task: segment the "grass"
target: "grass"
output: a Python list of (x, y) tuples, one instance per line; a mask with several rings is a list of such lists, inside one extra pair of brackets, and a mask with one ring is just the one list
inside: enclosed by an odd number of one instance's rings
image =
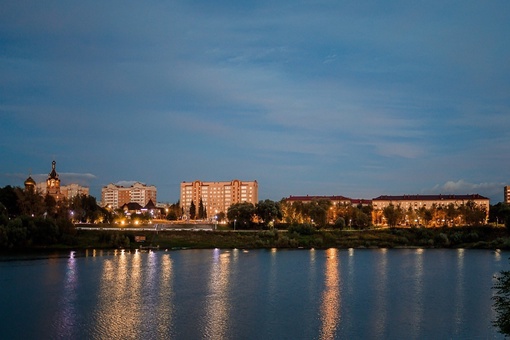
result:
[[(265, 248), (360, 248), (401, 248), (406, 247), (413, 248), (417, 247), (430, 248), (473, 248), (496, 249), (510, 249), (510, 235), (505, 228), (481, 227), (458, 227), (454, 228), (409, 228), (403, 229), (397, 228), (376, 230), (354, 231), (317, 231), (309, 235), (303, 235), (296, 232), (276, 231), (233, 232), (217, 231), (160, 231), (156, 234), (150, 231), (115, 231), (79, 230), (73, 241), (68, 247), (81, 249), (90, 248), (138, 248), (142, 245), (159, 245), (160, 249), (191, 248), (240, 248), (244, 249)], [(142, 243), (135, 242), (135, 236), (146, 236), (146, 241)]]

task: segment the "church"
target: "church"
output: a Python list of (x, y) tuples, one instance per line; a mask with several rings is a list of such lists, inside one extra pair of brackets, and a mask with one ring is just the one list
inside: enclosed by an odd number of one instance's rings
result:
[(81, 186), (77, 184), (70, 184), (65, 186), (61, 186), (61, 181), (58, 174), (56, 170), (56, 162), (54, 159), (52, 162), (52, 168), (45, 182), (36, 183), (34, 179), (30, 176), (26, 179), (24, 183), (25, 187), (25, 191), (29, 191), (34, 193), (38, 193), (42, 195), (46, 195), (47, 194), (53, 197), (56, 201), (60, 201), (64, 198), (71, 199), (77, 195), (89, 195), (89, 188)]

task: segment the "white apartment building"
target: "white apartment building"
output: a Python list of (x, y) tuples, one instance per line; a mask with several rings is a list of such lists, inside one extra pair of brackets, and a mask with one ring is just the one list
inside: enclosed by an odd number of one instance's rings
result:
[(157, 202), (157, 190), (155, 186), (148, 186), (139, 182), (135, 182), (133, 185), (126, 187), (119, 185), (113, 183), (103, 187), (101, 193), (101, 198), (102, 206), (107, 207), (107, 206), (113, 209), (117, 209), (127, 203), (137, 203), (145, 207), (149, 201)]
[(258, 203), (258, 185), (257, 181), (241, 181), (236, 179), (229, 182), (204, 182), (200, 181), (188, 182), (182, 182), (180, 192), (180, 205), (186, 215), (188, 215), (192, 200), (197, 210), (201, 200), (207, 212), (207, 218), (212, 218), (220, 212), (227, 213), (229, 207), (233, 204), (245, 202), (256, 204)]

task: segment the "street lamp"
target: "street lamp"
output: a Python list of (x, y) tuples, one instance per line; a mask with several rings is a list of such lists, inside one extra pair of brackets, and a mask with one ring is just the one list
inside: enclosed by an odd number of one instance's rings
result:
[(236, 219), (234, 219), (234, 230), (236, 230)]

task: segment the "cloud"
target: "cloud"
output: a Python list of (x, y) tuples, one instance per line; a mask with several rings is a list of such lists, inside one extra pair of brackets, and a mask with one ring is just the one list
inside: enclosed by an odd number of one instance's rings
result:
[[(97, 178), (94, 174), (88, 173), (65, 173), (58, 172), (59, 177), (62, 185), (74, 184), (78, 184), (84, 186), (91, 186), (92, 184)], [(17, 182), (11, 185), (23, 187), (25, 181), (29, 175), (25, 173), (6, 173), (0, 175), (2, 177), (9, 179), (8, 181), (11, 182), (13, 178)], [(29, 174), (37, 183), (45, 182), (48, 177), (48, 174)]]
[(457, 181), (448, 181), (443, 184), (439, 184), (435, 186), (429, 190), (426, 190), (427, 193), (436, 194), (479, 194), (490, 198), (492, 202), (499, 202), (503, 201), (503, 189), (506, 184), (504, 183), (487, 182), (479, 183), (471, 183), (461, 179)]

